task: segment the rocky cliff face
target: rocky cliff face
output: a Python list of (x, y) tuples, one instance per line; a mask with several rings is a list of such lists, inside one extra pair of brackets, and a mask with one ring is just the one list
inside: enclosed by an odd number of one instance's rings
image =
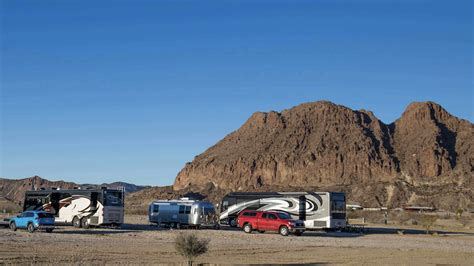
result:
[[(458, 188), (468, 187), (470, 190), (457, 194), (465, 202), (472, 200), (472, 184), (474, 156), (474, 128), (472, 123), (452, 116), (440, 106), (432, 102), (414, 103), (408, 106), (401, 118), (388, 126), (376, 118), (373, 113), (363, 110), (357, 111), (328, 102), (317, 102), (304, 104), (282, 112), (254, 113), (241, 128), (230, 134), (186, 165), (177, 176), (174, 185), (174, 189), (183, 189), (190, 186), (205, 187), (210, 183), (216, 188), (226, 190), (256, 190), (279, 187), (288, 190), (314, 188), (330, 188), (347, 191), (355, 201), (397, 205), (420, 202), (420, 198), (429, 199), (416, 191), (419, 186), (436, 186)], [(430, 203), (436, 205), (440, 202)]]

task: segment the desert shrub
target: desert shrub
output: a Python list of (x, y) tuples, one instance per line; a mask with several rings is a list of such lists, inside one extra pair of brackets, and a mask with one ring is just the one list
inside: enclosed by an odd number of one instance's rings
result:
[(175, 248), (177, 252), (187, 260), (188, 265), (192, 265), (193, 260), (200, 255), (205, 254), (208, 250), (208, 245), (211, 240), (207, 239), (199, 238), (196, 234), (192, 233), (179, 233), (175, 240)]
[(456, 211), (456, 217), (457, 219), (461, 218), (462, 215), (464, 211), (462, 208), (458, 208)]
[(424, 228), (425, 228), (427, 234), (429, 234), (431, 230), (432, 227), (437, 220), (438, 218), (437, 216), (429, 215), (423, 215), (421, 219), (421, 223)]

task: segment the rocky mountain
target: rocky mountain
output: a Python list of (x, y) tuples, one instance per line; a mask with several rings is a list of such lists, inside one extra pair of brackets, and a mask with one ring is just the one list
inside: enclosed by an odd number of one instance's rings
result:
[(370, 205), (399, 206), (409, 204), (431, 205), (441, 208), (452, 208), (468, 205), (472, 200), (474, 164), (474, 125), (450, 114), (438, 104), (431, 102), (418, 102), (410, 104), (400, 118), (391, 124), (384, 124), (371, 111), (355, 110), (329, 102), (321, 101), (303, 104), (281, 112), (255, 112), (237, 131), (233, 132), (185, 165), (175, 179), (174, 189), (180, 190), (191, 186), (201, 188), (212, 186), (216, 189), (228, 191), (271, 190), (279, 189), (284, 190), (335, 190), (348, 192), (350, 201)]

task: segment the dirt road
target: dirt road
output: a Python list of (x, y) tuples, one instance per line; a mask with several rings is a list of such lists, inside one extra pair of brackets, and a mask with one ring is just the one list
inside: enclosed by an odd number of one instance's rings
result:
[[(358, 264), (471, 264), (474, 260), (474, 233), (440, 233), (436, 236), (426, 235), (420, 230), (407, 230), (404, 235), (400, 235), (394, 230), (383, 228), (371, 228), (367, 234), (343, 233), (307, 232), (301, 237), (290, 236), (286, 237), (271, 233), (258, 233), (248, 234), (235, 230), (180, 230), (186, 232), (196, 232), (199, 236), (211, 239), (209, 252), (197, 260), (200, 262), (222, 264), (288, 263), (297, 264), (314, 263)], [(38, 232), (30, 234), (22, 230), (14, 232), (0, 228), (0, 264), (36, 263), (55, 264), (53, 263), (132, 264), (180, 263), (184, 261), (175, 253), (173, 244), (175, 236), (180, 232), (176, 230), (159, 229), (146, 225), (146, 216), (128, 216), (122, 229), (97, 229), (85, 230), (68, 227), (60, 227), (52, 234)]]

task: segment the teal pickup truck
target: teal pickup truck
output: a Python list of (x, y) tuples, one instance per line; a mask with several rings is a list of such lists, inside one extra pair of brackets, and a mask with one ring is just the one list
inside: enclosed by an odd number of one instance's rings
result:
[(9, 227), (12, 231), (16, 231), (19, 228), (27, 229), (28, 232), (32, 233), (37, 230), (44, 230), (49, 233), (53, 231), (54, 227), (55, 219), (53, 215), (47, 212), (43, 211), (26, 211), (21, 214), (15, 217), (9, 219)]

